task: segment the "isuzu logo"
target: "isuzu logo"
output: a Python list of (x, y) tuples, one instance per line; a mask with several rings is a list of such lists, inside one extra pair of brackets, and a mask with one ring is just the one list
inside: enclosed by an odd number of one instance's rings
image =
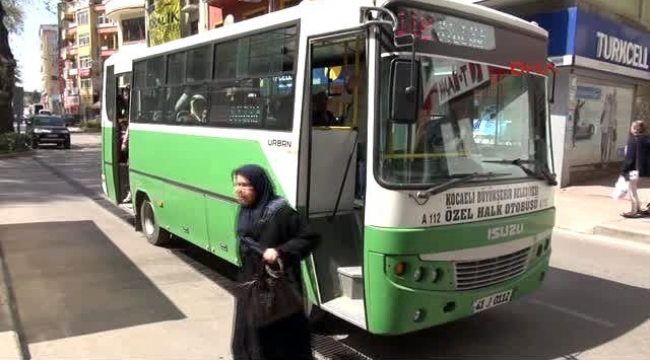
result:
[(518, 223), (516, 224), (512, 224), (489, 228), (487, 236), (488, 240), (495, 240), (507, 237), (510, 237), (522, 234), (524, 231), (524, 223)]

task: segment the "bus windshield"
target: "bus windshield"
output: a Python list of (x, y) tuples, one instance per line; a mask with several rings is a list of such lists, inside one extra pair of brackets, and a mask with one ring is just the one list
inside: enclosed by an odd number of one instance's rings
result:
[[(382, 87), (382, 105), (380, 115), (378, 163), (378, 173), (382, 181), (394, 185), (419, 186), (434, 186), (449, 179), (475, 173), (499, 173), (508, 175), (495, 178), (499, 180), (530, 177), (540, 173), (546, 166), (546, 77), (537, 75), (512, 75), (509, 69), (474, 62), (426, 55), (417, 57), (421, 79), (421, 96), (418, 107), (418, 118), (415, 124), (392, 123), (388, 118), (389, 89)], [(390, 62), (395, 56), (386, 54), (382, 59), (382, 78), (389, 85)], [(485, 177), (477, 177), (475, 181), (485, 181)]]

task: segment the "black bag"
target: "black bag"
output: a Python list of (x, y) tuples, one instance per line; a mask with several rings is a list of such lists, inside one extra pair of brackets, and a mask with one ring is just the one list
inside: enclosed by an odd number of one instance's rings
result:
[[(289, 269), (285, 269), (282, 261), (279, 257), (274, 265), (280, 267), (277, 271), (265, 264), (262, 258), (263, 250), (257, 242), (248, 238), (240, 238), (240, 243), (243, 248), (260, 256), (259, 267), (255, 273), (259, 274), (252, 280), (238, 286), (240, 291), (239, 297), (240, 301), (244, 301), (245, 307), (250, 310), (247, 313), (249, 323), (256, 327), (262, 327), (295, 314), (303, 311), (303, 302), (301, 294), (297, 291), (299, 284)], [(260, 224), (270, 221), (278, 210), (284, 203), (284, 199), (278, 198), (270, 203), (264, 211)]]
[(288, 273), (284, 271), (281, 260), (278, 258), (279, 270), (274, 270), (269, 266), (260, 261), (260, 268), (255, 279), (240, 285), (241, 294), (240, 301), (244, 301), (244, 303), (249, 310), (247, 313), (249, 323), (256, 327), (263, 327), (302, 311), (303, 307), (302, 297), (297, 290), (294, 279)]

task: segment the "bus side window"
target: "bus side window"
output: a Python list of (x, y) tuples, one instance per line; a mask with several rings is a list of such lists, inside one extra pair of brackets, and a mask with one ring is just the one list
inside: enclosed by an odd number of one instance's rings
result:
[(288, 129), (292, 123), (294, 101), (293, 96), (289, 95), (287, 96), (280, 96), (276, 97), (270, 101), (270, 105), (269, 114), (266, 119), (266, 128), (271, 129)]

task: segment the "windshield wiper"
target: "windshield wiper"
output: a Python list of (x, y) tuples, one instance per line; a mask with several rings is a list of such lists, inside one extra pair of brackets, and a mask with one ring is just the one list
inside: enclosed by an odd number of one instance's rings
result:
[[(527, 176), (530, 176), (539, 179), (546, 180), (549, 185), (554, 186), (558, 184), (554, 174), (551, 174), (547, 167), (538, 160), (524, 160), (517, 158), (518, 159), (509, 160), (505, 159), (501, 160), (485, 160), (481, 162), (487, 163), (504, 164), (508, 164), (517, 166), (525, 172)], [(541, 169), (540, 174), (536, 173), (525, 166), (527, 164), (533, 164), (539, 166)]]
[[(440, 184), (432, 187), (426, 190), (417, 192), (415, 196), (409, 193), (409, 196), (414, 198), (419, 205), (424, 205), (428, 200), (432, 196), (440, 193), (455, 186), (465, 183), (477, 178), (485, 178), (489, 179), (493, 177), (500, 177), (512, 175), (511, 173), (496, 173), (490, 172), (486, 173), (482, 173), (474, 172), (476, 173), (462, 174), (453, 174), (454, 178)], [(416, 199), (425, 199), (425, 201), (421, 203)]]

